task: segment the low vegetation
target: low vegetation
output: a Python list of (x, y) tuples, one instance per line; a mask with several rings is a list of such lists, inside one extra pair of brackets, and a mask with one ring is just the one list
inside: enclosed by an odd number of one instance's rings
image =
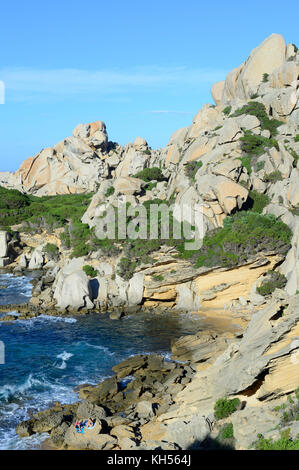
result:
[(263, 210), (270, 202), (270, 198), (265, 194), (260, 193), (254, 190), (250, 190), (252, 191), (249, 191), (249, 200), (251, 204), (250, 208), (253, 212), (261, 214)]
[(283, 177), (279, 169), (268, 174), (265, 174), (263, 180), (266, 182), (271, 183), (275, 183), (283, 180)]
[(271, 438), (266, 439), (261, 435), (258, 436), (258, 440), (255, 444), (255, 448), (258, 450), (295, 450), (299, 450), (299, 437), (295, 439), (290, 439), (290, 429), (282, 431), (279, 439), (275, 440)]
[(65, 226), (72, 220), (80, 220), (85, 212), (93, 194), (76, 194), (38, 197), (31, 195), (25, 195), (16, 190), (12, 190), (0, 187), (0, 226), (9, 226), (22, 223), (25, 231), (36, 233), (46, 229), (50, 232), (56, 228)]
[(112, 186), (108, 188), (105, 194), (105, 197), (108, 197), (114, 194), (115, 190), (116, 189)]
[(272, 294), (276, 288), (280, 288), (282, 289), (286, 286), (287, 281), (286, 277), (280, 273), (276, 271), (268, 271), (266, 279), (262, 281), (261, 286), (257, 287), (257, 291), (260, 295), (264, 296)]
[(218, 400), (217, 400), (214, 406), (214, 414), (217, 419), (222, 419), (226, 418), (236, 411), (236, 410), (240, 408), (241, 403), (239, 399), (237, 398), (231, 399), (231, 400), (226, 398), (222, 398)]
[(98, 275), (98, 271), (91, 266), (90, 265), (87, 265), (83, 266), (83, 270), (87, 275), (87, 276), (95, 278), (93, 277), (96, 277)]
[(241, 138), (240, 138), (242, 150), (247, 154), (251, 156), (255, 155), (256, 156), (260, 156), (265, 153), (267, 148), (278, 147), (278, 144), (276, 140), (271, 138), (267, 138), (262, 136), (254, 134), (247, 130)]
[(223, 228), (219, 228), (209, 232), (205, 235), (201, 249), (196, 252), (188, 252), (182, 253), (182, 257), (192, 258), (197, 267), (205, 266), (208, 267), (220, 266), (225, 267), (231, 267), (246, 261), (261, 251), (270, 251), (275, 250), (277, 253), (286, 254), (290, 247), (290, 242), (292, 233), (289, 227), (272, 215), (264, 215), (250, 211), (244, 211), (225, 218)]
[(268, 130), (271, 136), (274, 136), (278, 134), (277, 128), (284, 123), (283, 122), (275, 119), (270, 118), (267, 113), (264, 104), (257, 101), (250, 101), (241, 108), (237, 109), (230, 117), (237, 117), (243, 115), (243, 114), (248, 115), (252, 115), (258, 118), (260, 122), (261, 130)]
[(51, 258), (57, 258), (59, 254), (59, 249), (57, 245), (56, 244), (48, 243), (47, 243), (44, 248), (43, 250), (46, 255), (47, 255)]
[(222, 428), (220, 432), (220, 436), (222, 440), (231, 439), (235, 438), (234, 437), (234, 433), (233, 424), (231, 423), (226, 423)]
[(137, 178), (141, 179), (146, 182), (154, 181), (162, 181), (166, 180), (160, 168), (156, 167), (152, 167), (154, 168), (146, 168), (143, 170), (134, 175), (135, 178)]
[(228, 107), (224, 108), (222, 112), (227, 116), (231, 113), (232, 107), (230, 106), (226, 106)]
[(191, 161), (193, 162), (189, 162), (184, 165), (185, 167), (185, 174), (191, 181), (192, 183), (195, 179), (195, 176), (197, 172), (202, 166), (203, 165), (202, 161)]

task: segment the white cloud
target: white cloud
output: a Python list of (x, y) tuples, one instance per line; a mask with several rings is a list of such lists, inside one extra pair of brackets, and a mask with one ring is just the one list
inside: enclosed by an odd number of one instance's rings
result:
[[(224, 78), (227, 72), (223, 70), (212, 70), (196, 68), (189, 68), (184, 66), (174, 67), (167, 67), (150, 66), (146, 67), (133, 67), (129, 69), (94, 70), (70, 69), (53, 69), (47, 70), (31, 68), (0, 68), (0, 78), (5, 84), (8, 97), (14, 101), (25, 101), (33, 99), (49, 99), (82, 95), (86, 96), (95, 94), (104, 96), (116, 94), (155, 90), (191, 86), (197, 87), (213, 83)], [(166, 112), (162, 110), (156, 112)]]

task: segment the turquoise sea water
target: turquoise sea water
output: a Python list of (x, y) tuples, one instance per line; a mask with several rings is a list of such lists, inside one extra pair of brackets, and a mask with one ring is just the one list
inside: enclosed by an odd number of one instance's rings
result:
[[(111, 321), (107, 315), (91, 314), (87, 316), (53, 317), (43, 315), (30, 320), (11, 322), (0, 322), (0, 339), (5, 345), (5, 364), (0, 366), (0, 449), (30, 449), (39, 448), (41, 442), (46, 436), (35, 436), (20, 440), (14, 431), (18, 422), (28, 418), (28, 413), (44, 409), (56, 401), (70, 403), (78, 400), (77, 395), (73, 390), (78, 384), (87, 383), (95, 384), (112, 375), (112, 367), (126, 357), (142, 353), (159, 353), (169, 356), (171, 340), (185, 334), (189, 334), (199, 330), (202, 325), (199, 319), (165, 313), (161, 315), (138, 314), (126, 317), (120, 321)], [(24, 302), (30, 298), (31, 286), (29, 277), (17, 277), (0, 273), (0, 286), (7, 286), (7, 289), (0, 289), (0, 304)]]

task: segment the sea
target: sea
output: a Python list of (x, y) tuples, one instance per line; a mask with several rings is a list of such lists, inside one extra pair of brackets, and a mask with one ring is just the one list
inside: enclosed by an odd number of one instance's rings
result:
[[(111, 320), (108, 314), (92, 313), (88, 315), (75, 315), (56, 317), (44, 315), (28, 320), (17, 320), (13, 322), (0, 322), (0, 339), (3, 353), (0, 357), (0, 450), (33, 450), (42, 448), (42, 442), (49, 436), (46, 434), (34, 435), (28, 438), (19, 438), (16, 433), (16, 427), (18, 423), (29, 418), (32, 413), (45, 409), (57, 402), (72, 403), (79, 400), (74, 388), (81, 384), (97, 384), (104, 379), (113, 375), (112, 367), (124, 359), (137, 354), (149, 354), (158, 353), (170, 360), (171, 352), (171, 341), (185, 334), (193, 334), (201, 329), (201, 322), (199, 318), (191, 315), (178, 315), (166, 311), (161, 314), (138, 313), (119, 320)], [(0, 272), (0, 305), (29, 302), (32, 290), (31, 275), (16, 276)]]

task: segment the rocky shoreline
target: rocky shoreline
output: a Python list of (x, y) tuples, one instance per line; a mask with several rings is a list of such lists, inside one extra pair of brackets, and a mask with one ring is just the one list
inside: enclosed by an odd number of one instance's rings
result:
[[(299, 315), (299, 296), (288, 297), (283, 291), (277, 291), (267, 306), (253, 315), (244, 331), (233, 334), (217, 334), (207, 331), (181, 337), (172, 344), (172, 359), (168, 360), (155, 354), (130, 357), (113, 367), (114, 375), (95, 386), (87, 384), (77, 384), (75, 388), (79, 401), (70, 405), (58, 403), (46, 410), (34, 414), (26, 421), (18, 425), (17, 432), (20, 437), (27, 437), (39, 433), (49, 433), (49, 439), (44, 444), (54, 449), (138, 450), (161, 449), (167, 450), (190, 449), (244, 449), (253, 448), (261, 441), (257, 436), (261, 434), (268, 439), (279, 439), (280, 433), (289, 430), (290, 442), (296, 438), (298, 431), (298, 422), (296, 416), (299, 399), (298, 391), (299, 379), (298, 345), (296, 341)], [(238, 400), (238, 405), (232, 414), (219, 419), (216, 415), (215, 404), (219, 400)], [(77, 433), (74, 425), (77, 420), (90, 419), (96, 419), (96, 426), (82, 434)], [(233, 425), (233, 437), (227, 438), (224, 430)], [(285, 411), (290, 407), (289, 418), (285, 419)]]

